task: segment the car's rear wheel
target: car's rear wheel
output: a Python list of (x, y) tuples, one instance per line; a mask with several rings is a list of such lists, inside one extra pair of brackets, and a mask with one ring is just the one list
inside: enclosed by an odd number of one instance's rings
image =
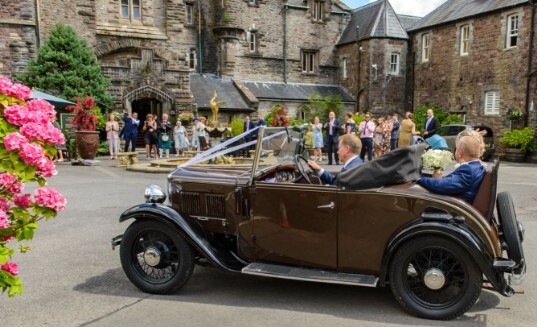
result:
[(515, 269), (515, 273), (520, 273), (524, 267), (524, 256), (522, 244), (524, 234), (524, 230), (521, 223), (517, 220), (513, 202), (509, 192), (500, 192), (497, 196), (497, 208), (499, 219), (503, 233), (503, 237), (508, 246), (507, 251), (508, 257), (513, 260), (518, 264), (517, 268)]
[(476, 264), (467, 252), (457, 244), (450, 240), (440, 237), (431, 236), (412, 240), (401, 246), (395, 254), (390, 267), (390, 281), (392, 291), (396, 299), (406, 311), (416, 316), (429, 319), (447, 320), (455, 318), (465, 313), (475, 302), (479, 296), (482, 288), (482, 275)]
[(122, 267), (130, 281), (144, 292), (156, 294), (167, 294), (177, 292), (188, 280), (193, 272), (195, 252), (180, 233), (168, 225), (158, 221), (136, 221), (128, 227), (123, 236), (120, 248), (120, 255)]

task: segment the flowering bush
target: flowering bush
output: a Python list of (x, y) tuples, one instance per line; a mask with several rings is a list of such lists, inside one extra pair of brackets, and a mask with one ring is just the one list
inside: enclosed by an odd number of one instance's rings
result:
[(79, 131), (95, 131), (99, 122), (100, 112), (99, 108), (96, 106), (93, 97), (86, 96), (82, 99), (76, 99), (76, 104), (73, 106), (69, 106), (65, 108), (69, 111), (72, 111), (75, 115), (73, 123)]
[[(56, 174), (55, 166), (51, 159), (56, 153), (55, 144), (64, 144), (65, 138), (61, 131), (52, 125), (52, 121), (56, 114), (53, 107), (48, 102), (41, 100), (33, 100), (26, 102), (30, 95), (30, 89), (20, 84), (14, 84), (8, 79), (0, 76), (0, 290), (7, 291), (9, 296), (22, 293), (22, 282), (18, 276), (19, 270), (18, 265), (14, 262), (10, 261), (15, 251), (7, 245), (15, 239), (19, 242), (32, 239), (39, 220), (55, 217), (59, 211), (64, 209), (66, 202), (64, 197), (55, 189), (46, 187), (46, 179)], [(37, 182), (39, 186), (32, 194), (22, 192), (26, 182)], [(19, 251), (23, 253), (28, 250), (29, 246), (19, 245)]]
[(287, 108), (283, 105), (275, 105), (270, 111), (270, 112), (265, 118), (268, 123), (269, 126), (274, 127), (285, 127), (290, 125), (290, 121), (288, 117), (287, 116), (288, 112)]
[(434, 149), (430, 149), (422, 156), (423, 164), (424, 168), (428, 169), (437, 170), (443, 169), (446, 165), (453, 161), (453, 155), (450, 151)]

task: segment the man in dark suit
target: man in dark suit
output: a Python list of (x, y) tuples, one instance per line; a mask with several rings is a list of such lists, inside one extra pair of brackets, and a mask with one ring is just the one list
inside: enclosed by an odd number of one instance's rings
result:
[(262, 114), (258, 114), (258, 116), (257, 127), (264, 126), (266, 127), (267, 125), (264, 119), (264, 116)]
[(426, 139), (430, 137), (435, 134), (436, 134), (437, 129), (441, 126), (439, 126), (439, 121), (434, 116), (434, 112), (431, 108), (427, 110), (427, 115), (428, 117), (425, 123), (424, 134), (424, 138)]
[(486, 169), (479, 159), (481, 152), (481, 145), (476, 137), (468, 136), (464, 136), (458, 141), (455, 155), (457, 160), (460, 165), (457, 169), (447, 176), (440, 178), (428, 178), (424, 177), (417, 180), (418, 184), (435, 193), (450, 195), (456, 196), (472, 204), (481, 184), (486, 172)]
[[(253, 123), (250, 119), (249, 115), (245, 115), (244, 120), (244, 132), (247, 132), (253, 130), (255, 127)], [(245, 137), (245, 141), (248, 142), (252, 140), (252, 133), (248, 133)]]
[(132, 152), (135, 152), (136, 144), (136, 138), (138, 130), (139, 124), (140, 123), (137, 117), (137, 113), (133, 112), (131, 116), (125, 111), (122, 118), (125, 124), (123, 129), (123, 133), (125, 141), (125, 149), (124, 147), (125, 152), (129, 152), (129, 143), (131, 143)]
[[(341, 171), (342, 172), (359, 166), (364, 162), (360, 159), (359, 155), (361, 148), (361, 141), (356, 135), (352, 134), (346, 134), (340, 137), (339, 136), (338, 153), (339, 157), (345, 163)], [(337, 177), (330, 173), (325, 170), (321, 167), (314, 161), (310, 160), (308, 164), (311, 168), (317, 172), (322, 182), (326, 184), (332, 185), (336, 185), (336, 181)]]
[(332, 153), (334, 153), (334, 157), (336, 165), (339, 165), (338, 148), (338, 140), (341, 126), (339, 121), (335, 117), (335, 113), (330, 111), (329, 116), (329, 120), (325, 124), (323, 128), (325, 129), (327, 137), (327, 145), (328, 161), (328, 165), (332, 165)]

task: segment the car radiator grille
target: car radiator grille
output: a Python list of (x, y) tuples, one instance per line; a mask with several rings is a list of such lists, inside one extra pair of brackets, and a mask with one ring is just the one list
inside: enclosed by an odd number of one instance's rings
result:
[(181, 211), (187, 213), (191, 215), (204, 216), (218, 218), (225, 218), (225, 200), (223, 194), (217, 194), (193, 192), (180, 192)]

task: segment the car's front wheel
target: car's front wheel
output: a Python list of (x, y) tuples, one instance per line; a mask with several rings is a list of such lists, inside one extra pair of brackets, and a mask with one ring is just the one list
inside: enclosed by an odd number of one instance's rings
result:
[(406, 242), (395, 254), (390, 267), (390, 283), (393, 294), (402, 307), (408, 312), (416, 316), (429, 319), (447, 320), (455, 318), (465, 313), (475, 302), (479, 296), (482, 288), (482, 275), (475, 262), (465, 250), (451, 240), (440, 237), (423, 237)]
[(156, 294), (168, 294), (178, 291), (188, 280), (193, 272), (195, 252), (182, 235), (168, 225), (158, 221), (136, 221), (128, 227), (123, 236), (120, 248), (120, 257), (123, 270), (131, 282), (144, 292)]

